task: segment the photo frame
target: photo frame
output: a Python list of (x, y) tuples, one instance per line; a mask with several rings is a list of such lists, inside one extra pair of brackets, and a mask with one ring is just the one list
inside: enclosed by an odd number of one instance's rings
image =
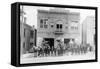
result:
[(97, 7), (85, 6), (64, 5), (55, 4), (51, 4), (33, 3), (17, 2), (12, 4), (11, 5), (11, 65), (18, 66), (16, 67), (23, 66), (29, 66), (44, 65), (63, 64), (74, 63), (93, 62), (97, 62), (98, 58), (97, 53), (98, 48), (97, 45), (97, 18)]

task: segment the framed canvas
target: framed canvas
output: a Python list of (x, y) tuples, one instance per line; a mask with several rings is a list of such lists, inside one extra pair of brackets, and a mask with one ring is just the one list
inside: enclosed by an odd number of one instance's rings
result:
[(16, 3), (11, 4), (11, 64), (15, 66), (27, 66), (32, 65), (30, 66), (43, 65), (60, 64), (73, 63), (92, 62), (97, 62), (97, 7), (85, 6), (81, 6), (65, 5), (49, 4), (31, 3), (16, 2)]

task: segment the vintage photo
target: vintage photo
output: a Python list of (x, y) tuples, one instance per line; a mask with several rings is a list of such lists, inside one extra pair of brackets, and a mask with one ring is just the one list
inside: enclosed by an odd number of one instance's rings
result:
[(86, 60), (91, 60), (95, 59), (95, 36), (96, 38), (95, 29), (95, 10), (91, 9), (87, 9), (69, 8), (52, 7), (34, 6), (20, 5), (20, 62), (21, 64), (34, 63), (52, 62), (65, 61), (69, 61)]

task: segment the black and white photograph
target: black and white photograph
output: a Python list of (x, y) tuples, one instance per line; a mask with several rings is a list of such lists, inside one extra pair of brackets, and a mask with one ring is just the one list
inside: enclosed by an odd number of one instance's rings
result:
[(37, 63), (53, 62), (66, 61), (71, 61), (88, 60), (95, 60), (96, 45), (95, 40), (96, 36), (95, 23), (95, 10), (93, 9), (89, 9), (71, 8), (52, 7), (36, 6), (20, 5), (20, 64)]

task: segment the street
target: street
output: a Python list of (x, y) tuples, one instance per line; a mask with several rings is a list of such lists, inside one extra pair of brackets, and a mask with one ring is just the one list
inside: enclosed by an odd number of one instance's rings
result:
[(68, 55), (64, 54), (63, 56), (55, 56), (41, 57), (35, 57), (37, 58), (33, 57), (33, 54), (26, 54), (22, 57), (21, 58), (21, 63), (25, 64), (26, 63), (35, 63), (46, 62), (50, 62), (63, 61), (68, 61), (81, 60), (88, 60), (95, 59), (95, 54), (92, 52), (87, 52), (89, 53), (78, 55), (80, 54), (74, 55)]

